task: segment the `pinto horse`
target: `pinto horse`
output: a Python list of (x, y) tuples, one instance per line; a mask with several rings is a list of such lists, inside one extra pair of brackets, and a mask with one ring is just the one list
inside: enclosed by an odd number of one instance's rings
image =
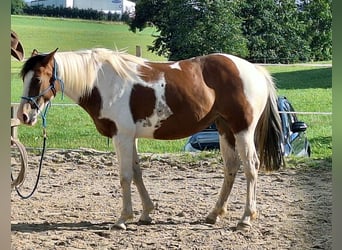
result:
[(212, 123), (216, 123), (220, 136), (220, 150), (222, 154), (224, 166), (224, 181), (217, 201), (213, 209), (206, 218), (206, 222), (214, 224), (218, 216), (225, 214), (227, 200), (232, 188), (238, 169), (242, 164), (247, 182), (247, 195), (245, 209), (237, 227), (246, 228), (251, 227), (251, 220), (256, 217), (256, 191), (258, 171), (262, 166), (267, 170), (277, 169), (284, 163), (280, 148), (281, 126), (276, 102), (277, 98), (274, 82), (267, 71), (240, 58), (231, 55), (219, 53), (196, 57), (175, 62), (152, 62), (122, 52), (99, 48), (89, 50), (61, 52), (54, 51), (50, 53), (35, 55), (28, 59), (21, 70), (24, 86), (23, 96), (18, 112), (18, 117), (23, 124), (34, 125), (39, 114), (58, 91), (62, 91), (89, 113), (98, 131), (103, 135), (113, 139), (120, 167), (120, 181), (123, 198), (121, 215), (115, 225), (126, 230), (126, 221), (133, 218), (131, 194), (131, 185), (134, 181), (141, 199), (143, 210), (140, 219), (140, 223), (151, 224), (150, 212), (155, 208), (143, 182), (137, 151), (137, 138), (168, 139), (177, 139), (186, 137), (207, 127)]

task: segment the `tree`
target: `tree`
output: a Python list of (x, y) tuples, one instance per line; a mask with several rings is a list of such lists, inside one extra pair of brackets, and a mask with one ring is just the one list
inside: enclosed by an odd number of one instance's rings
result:
[(16, 15), (18, 15), (23, 14), (23, 10), (26, 5), (26, 3), (22, 0), (11, 0), (11, 14)]
[(277, 54), (279, 59), (283, 58), (286, 59), (285, 62), (289, 62), (308, 61), (310, 57), (310, 53), (311, 49), (309, 43), (303, 34), (305, 34), (306, 24), (300, 20), (300, 12), (294, 0), (277, 0), (277, 6), (275, 15), (278, 26), (278, 36), (282, 38), (279, 43), (278, 52)]
[(130, 28), (133, 32), (144, 29), (148, 25), (154, 25), (157, 29), (159, 33), (154, 41), (152, 46), (148, 48), (151, 51), (167, 57), (171, 60), (177, 60), (210, 53), (215, 52), (226, 52), (242, 56), (247, 55), (246, 39), (242, 35), (240, 19), (235, 16), (233, 11), (234, 7), (234, 1), (222, 0), (184, 0), (139, 0), (136, 6), (136, 14), (133, 20), (129, 22)]
[(308, 42), (304, 38), (305, 25), (299, 20), (299, 12), (294, 0), (240, 0), (240, 7), (236, 9), (236, 13), (243, 21), (243, 33), (248, 42), (248, 50), (249, 52), (248, 59), (257, 62), (293, 62), (301, 60), (307, 60), (310, 51)]
[(306, 28), (305, 37), (309, 42), (311, 50), (311, 59), (316, 61), (319, 60), (331, 60), (332, 58), (332, 0), (317, 0), (309, 1), (307, 0), (303, 2), (302, 9), (302, 21), (306, 24)]

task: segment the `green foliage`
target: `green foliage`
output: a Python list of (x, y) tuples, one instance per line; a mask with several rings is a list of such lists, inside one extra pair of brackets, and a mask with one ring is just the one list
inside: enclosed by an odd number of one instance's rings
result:
[(332, 58), (332, 0), (315, 0), (313, 1), (304, 1), (302, 8), (301, 16), (302, 20), (306, 25), (305, 39), (308, 41), (311, 49), (310, 59), (314, 61), (321, 60), (331, 60)]
[(185, 1), (175, 0), (141, 0), (137, 2), (135, 18), (129, 22), (132, 31), (140, 30), (150, 25), (156, 26), (159, 32), (149, 50), (173, 60), (214, 52), (226, 52), (240, 56), (256, 62), (276, 62), (288, 63), (315, 60), (331, 60), (332, 41), (331, 36), (331, 0), (304, 1), (303, 6), (298, 6), (294, 0), (239, 0), (235, 1), (223, 0), (214, 1), (210, 0)]
[(225, 0), (212, 1), (204, 0), (195, 1), (167, 0), (160, 1), (148, 0), (142, 0), (137, 3), (136, 10), (136, 16), (130, 23), (131, 30), (136, 32), (136, 29), (144, 29), (147, 25), (151, 23), (156, 26), (159, 32), (150, 49), (152, 51), (167, 57), (171, 60), (177, 60), (215, 52), (227, 52), (244, 57), (247, 53), (246, 41), (241, 32), (240, 21), (233, 13), (233, 2)]
[(299, 21), (299, 13), (295, 1), (289, 0), (282, 0), (278, 1), (270, 0), (247, 0), (243, 1), (240, 1), (240, 7), (237, 13), (243, 20), (243, 28), (244, 34), (248, 41), (248, 49), (250, 53), (248, 57), (249, 61), (264, 62), (276, 62), (289, 63), (301, 61), (306, 61), (309, 56), (309, 44), (304, 38), (305, 24)]
[(31, 15), (35, 15), (53, 17), (74, 18), (88, 20), (111, 21), (124, 21), (128, 20), (129, 14), (124, 12), (122, 16), (118, 15), (120, 14), (110, 12), (106, 13), (102, 11), (98, 11), (93, 9), (82, 9), (66, 7), (56, 6), (45, 6), (41, 5), (35, 6), (28, 6), (26, 4), (22, 11), (22, 14)]
[(24, 14), (23, 13), (23, 11), (26, 6), (26, 3), (22, 0), (11, 0), (11, 14), (16, 15)]

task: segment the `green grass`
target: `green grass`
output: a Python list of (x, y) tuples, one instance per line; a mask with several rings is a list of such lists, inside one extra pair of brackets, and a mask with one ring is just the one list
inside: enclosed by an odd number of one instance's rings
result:
[[(18, 33), (23, 43), (27, 56), (35, 48), (45, 52), (53, 50), (57, 47), (62, 51), (96, 47), (119, 48), (126, 48), (130, 54), (135, 54), (135, 45), (140, 45), (143, 50), (143, 57), (152, 60), (165, 60), (165, 59), (152, 54), (145, 49), (152, 43), (155, 30), (151, 28), (136, 34), (128, 31), (128, 26), (120, 23), (110, 23), (35, 17), (12, 16), (12, 29)], [(289, 99), (297, 111), (316, 112), (332, 112), (332, 67), (315, 67), (304, 65), (294, 65), (292, 66), (266, 66), (276, 80), (279, 95), (284, 95)], [(112, 142), (108, 142), (107, 138), (100, 136), (87, 113), (77, 106), (58, 106), (59, 103), (65, 104), (72, 103), (67, 97), (63, 101), (59, 94), (54, 100), (47, 117), (47, 129), (48, 139), (47, 144), (49, 148), (93, 148), (99, 150), (113, 150)], [(312, 146), (312, 154), (313, 158), (331, 159), (332, 151), (332, 117), (328, 115), (299, 115), (299, 119), (305, 121), (309, 126), (307, 133)], [(171, 141), (164, 141), (139, 139), (139, 152), (166, 153), (182, 152), (186, 139)], [(26, 147), (33, 147), (38, 148), (42, 146), (42, 128), (39, 124), (34, 127), (20, 126), (19, 131), (20, 139)], [(22, 90), (22, 81), (18, 75), (23, 63), (12, 60), (11, 65), (12, 70), (11, 93), (11, 99), (13, 103), (19, 103)]]
[(165, 59), (147, 51), (147, 47), (155, 39), (151, 36), (157, 32), (154, 28), (147, 28), (140, 32), (134, 33), (128, 31), (128, 26), (121, 23), (107, 22), (99, 22), (73, 19), (53, 18), (26, 16), (11, 16), (11, 27), (19, 36), (24, 46), (26, 56), (30, 56), (33, 49), (37, 49), (40, 52), (49, 52), (57, 48), (61, 51), (77, 50), (98, 47), (105, 47), (111, 49), (124, 49), (131, 54), (135, 54), (137, 44), (142, 47), (142, 56), (152, 60), (163, 60)]

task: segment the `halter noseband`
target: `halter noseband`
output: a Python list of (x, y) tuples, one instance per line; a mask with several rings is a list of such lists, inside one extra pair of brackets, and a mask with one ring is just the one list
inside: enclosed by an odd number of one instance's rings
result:
[(62, 79), (57, 76), (58, 64), (57, 66), (56, 59), (54, 59), (53, 76), (52, 76), (50, 85), (44, 90), (36, 96), (31, 97), (29, 96), (22, 96), (21, 98), (28, 101), (29, 102), (33, 103), (36, 109), (39, 110), (39, 106), (37, 102), (38, 98), (45, 95), (47, 92), (51, 90), (52, 91), (54, 96), (56, 96), (57, 91), (55, 87), (55, 83), (57, 79), (58, 80), (60, 84), (60, 86), (62, 93), (62, 99), (64, 95), (64, 83)]

